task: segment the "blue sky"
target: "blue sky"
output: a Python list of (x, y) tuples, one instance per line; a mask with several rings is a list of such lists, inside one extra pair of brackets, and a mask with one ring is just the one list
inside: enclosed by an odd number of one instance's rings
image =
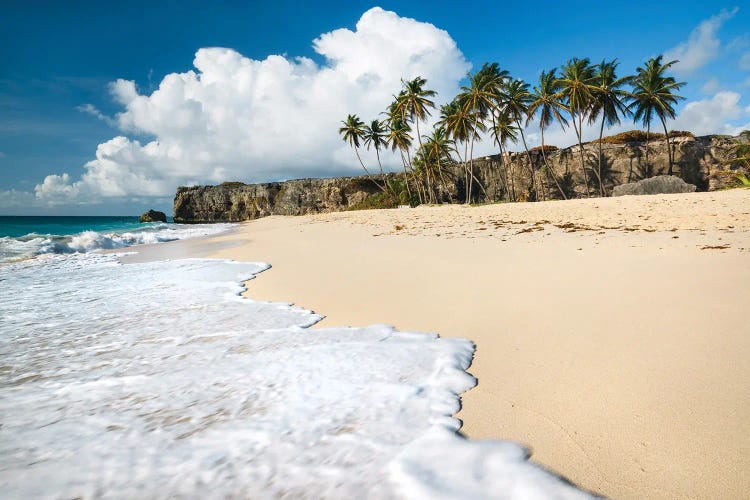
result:
[[(231, 180), (259, 181), (308, 176), (358, 173), (356, 159), (337, 139), (334, 126), (348, 109), (374, 119), (384, 100), (397, 91), (391, 81), (411, 69), (394, 62), (410, 50), (435, 58), (417, 67), (445, 94), (456, 88), (466, 68), (494, 60), (517, 77), (533, 82), (540, 70), (563, 64), (569, 57), (619, 58), (623, 72), (629, 72), (649, 57), (665, 52), (680, 55), (689, 66), (677, 75), (686, 82), (682, 107), (689, 106), (676, 125), (691, 126), (701, 133), (730, 131), (750, 123), (750, 7), (747, 3), (679, 2), (644, 2), (538, 3), (475, 2), (468, 6), (454, 2), (238, 2), (36, 2), (6, 1), (0, 19), (0, 205), (0, 214), (135, 214), (153, 206), (171, 212), (171, 194), (179, 183)], [(250, 84), (272, 81), (256, 107), (247, 106), (235, 84), (244, 77)], [(184, 75), (191, 70), (199, 75), (196, 82), (188, 75), (155, 97), (167, 74)], [(202, 70), (193, 67), (198, 49), (224, 46), (233, 52), (204, 52)], [(351, 33), (337, 33), (315, 50), (312, 40), (343, 27)], [(351, 77), (356, 70), (383, 83), (382, 87)], [(327, 69), (341, 74), (326, 96)], [(396, 14), (375, 13), (365, 19), (362, 15), (376, 5)], [(275, 85), (294, 97), (286, 99), (273, 93)], [(226, 122), (221, 118), (239, 108), (246, 110)], [(364, 33), (373, 33), (390, 42), (379, 44)], [(266, 59), (271, 55), (286, 56), (288, 64)], [(358, 63), (371, 59), (381, 65), (372, 69)], [(551, 140), (566, 141), (565, 135), (550, 132)], [(263, 107), (263, 102), (275, 103), (276, 114)], [(117, 80), (134, 82), (134, 91), (125, 83), (109, 85)], [(267, 62), (251, 71), (252, 61)], [(212, 71), (219, 80), (209, 87)], [(297, 56), (311, 59), (299, 66)]]

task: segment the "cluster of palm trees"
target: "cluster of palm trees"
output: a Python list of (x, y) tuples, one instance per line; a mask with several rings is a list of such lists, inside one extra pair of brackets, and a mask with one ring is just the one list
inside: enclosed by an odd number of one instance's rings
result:
[[(663, 62), (663, 56), (650, 59), (632, 75), (617, 76), (618, 62), (614, 60), (593, 64), (587, 59), (573, 58), (560, 68), (542, 72), (536, 85), (532, 87), (522, 80), (513, 78), (496, 63), (484, 64), (477, 72), (468, 74), (468, 82), (453, 100), (439, 108), (439, 117), (430, 134), (422, 135), (420, 128), (435, 109), (435, 92), (426, 88), (426, 80), (421, 77), (402, 82), (402, 88), (385, 112), (383, 120), (373, 119), (368, 126), (355, 115), (348, 115), (338, 132), (353, 148), (365, 172), (370, 173), (359, 154), (359, 147), (375, 148), (381, 181), (371, 178), (385, 194), (395, 194), (384, 173), (380, 159), (380, 150), (387, 148), (399, 152), (402, 159), (408, 197), (420, 203), (440, 202), (440, 184), (451, 171), (448, 167), (458, 161), (464, 165), (464, 201), (470, 204), (477, 189), (485, 190), (474, 169), (474, 146), (488, 134), (499, 149), (501, 160), (507, 156), (509, 144), (522, 141), (526, 161), (520, 164), (528, 171), (530, 182), (526, 199), (537, 200), (539, 189), (533, 160), (523, 130), (532, 123), (539, 126), (541, 141), (541, 169), (554, 183), (562, 198), (568, 198), (571, 191), (564, 186), (572, 174), (555, 172), (547, 162), (544, 131), (556, 122), (564, 129), (571, 126), (577, 140), (581, 172), (585, 185), (585, 196), (591, 196), (592, 184), (600, 196), (607, 196), (602, 164), (602, 138), (605, 128), (619, 124), (622, 118), (630, 117), (646, 126), (646, 162), (648, 166), (648, 138), (655, 118), (661, 122), (668, 145), (669, 175), (673, 173), (673, 155), (666, 120), (675, 118), (675, 106), (682, 97), (676, 93), (685, 84), (666, 74), (677, 61)], [(599, 144), (598, 161), (587, 166), (583, 145), (583, 124), (599, 125)], [(502, 161), (502, 173), (508, 198), (516, 202), (513, 163)]]

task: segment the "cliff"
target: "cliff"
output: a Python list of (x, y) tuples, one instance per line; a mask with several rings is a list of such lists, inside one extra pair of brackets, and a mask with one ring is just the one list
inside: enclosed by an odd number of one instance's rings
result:
[(208, 222), (234, 222), (258, 218), (270, 215), (298, 215), (346, 209), (362, 202), (369, 197), (381, 191), (370, 179), (363, 177), (341, 177), (337, 178), (291, 180), (290, 181), (255, 184), (246, 184), (234, 182), (213, 186), (179, 187), (174, 200), (174, 221), (181, 223)]
[[(317, 179), (306, 179), (257, 184), (227, 183), (215, 186), (179, 187), (174, 200), (174, 221), (183, 223), (232, 222), (259, 218), (269, 215), (295, 215), (344, 210), (361, 206), (381, 192), (371, 180), (364, 176)], [(537, 188), (535, 193), (530, 188), (532, 171), (525, 151), (480, 158), (473, 161), (474, 176), (482, 183), (473, 182), (471, 199), (475, 202), (539, 199), (555, 199), (587, 196), (586, 177), (590, 180), (588, 190), (593, 197), (598, 194), (598, 143), (586, 143), (583, 148), (585, 175), (580, 166), (581, 151), (577, 145), (558, 150), (546, 152), (548, 168), (545, 168), (541, 151), (531, 151), (530, 156)], [(745, 167), (736, 162), (738, 145), (749, 143), (747, 134), (737, 137), (713, 135), (700, 137), (685, 136), (673, 138), (674, 174), (703, 191), (721, 189), (735, 182), (736, 174), (745, 171)], [(668, 173), (668, 156), (666, 140), (654, 140), (649, 143), (647, 164), (645, 142), (630, 142), (622, 144), (603, 143), (601, 175), (606, 193), (610, 194), (614, 186)], [(464, 202), (466, 189), (466, 165), (458, 163), (449, 167), (437, 189), (442, 203)], [(392, 178), (403, 178), (403, 174), (388, 174)]]

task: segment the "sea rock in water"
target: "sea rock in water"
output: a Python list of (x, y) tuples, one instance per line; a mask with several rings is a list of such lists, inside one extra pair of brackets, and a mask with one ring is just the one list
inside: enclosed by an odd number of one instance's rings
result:
[(165, 213), (158, 211), (153, 210), (149, 210), (142, 214), (139, 219), (141, 223), (146, 222), (167, 222), (167, 219)]
[(661, 175), (636, 182), (619, 185), (613, 188), (612, 196), (636, 195), (669, 194), (674, 193), (688, 193), (696, 191), (696, 185), (689, 184), (677, 176)]

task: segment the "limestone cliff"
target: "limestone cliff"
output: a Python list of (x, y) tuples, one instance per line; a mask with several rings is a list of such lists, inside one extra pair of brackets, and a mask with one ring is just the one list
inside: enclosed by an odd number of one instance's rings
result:
[[(227, 183), (215, 186), (179, 187), (174, 200), (174, 221), (187, 223), (241, 221), (272, 215), (294, 215), (343, 210), (354, 207), (381, 191), (368, 177), (341, 177), (322, 179), (306, 179), (257, 184)], [(749, 141), (747, 135), (739, 137), (715, 136), (672, 138), (674, 159), (674, 174), (703, 191), (720, 189), (733, 182), (740, 167), (734, 162), (738, 145)], [(541, 151), (530, 152), (538, 199), (557, 199), (587, 196), (585, 174), (589, 181), (588, 191), (593, 196), (598, 195), (598, 143), (586, 143), (583, 148), (585, 175), (580, 165), (581, 152), (577, 145), (546, 153), (549, 168), (545, 169)], [(525, 200), (534, 195), (530, 188), (532, 170), (525, 151), (477, 159), (473, 161), (474, 176), (482, 183), (473, 182), (471, 199), (476, 202), (510, 200)], [(645, 143), (602, 144), (603, 159), (601, 173), (606, 194), (610, 194), (614, 186), (668, 173), (668, 158), (666, 140), (654, 140), (649, 143), (647, 164)], [(438, 188), (442, 202), (464, 202), (466, 187), (466, 169), (464, 164), (454, 164)], [(397, 178), (404, 174), (389, 174)]]
[(379, 188), (370, 180), (364, 177), (343, 177), (337, 178), (292, 180), (288, 181), (258, 184), (226, 183), (216, 186), (179, 187), (174, 200), (174, 221), (180, 223), (209, 222), (234, 222), (259, 218), (270, 215), (296, 215), (341, 210), (355, 205), (370, 196), (379, 192)]

